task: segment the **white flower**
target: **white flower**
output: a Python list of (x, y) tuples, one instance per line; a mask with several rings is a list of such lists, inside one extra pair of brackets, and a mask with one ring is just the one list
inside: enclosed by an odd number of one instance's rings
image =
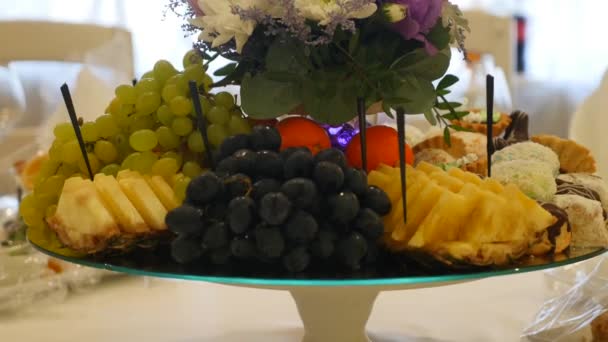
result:
[(403, 20), (407, 17), (407, 12), (408, 8), (407, 5), (400, 4), (396, 3), (385, 3), (382, 7), (383, 13), (386, 19), (390, 23), (395, 23), (399, 22)]
[[(350, 5), (363, 2), (360, 0), (296, 0), (294, 1), (296, 9), (307, 19), (315, 21), (324, 26), (328, 25), (335, 16), (339, 16), (351, 19), (362, 19), (370, 17), (376, 12), (377, 8), (376, 4), (372, 1), (362, 6), (352, 6)], [(351, 11), (347, 10), (351, 7), (356, 8)]]
[(199, 37), (200, 40), (211, 43), (214, 48), (225, 44), (234, 38), (236, 43), (237, 52), (241, 52), (243, 47), (253, 32), (256, 26), (255, 22), (251, 20), (244, 21), (237, 15), (232, 13), (232, 7), (237, 6), (244, 9), (255, 8), (270, 12), (272, 0), (198, 0), (198, 4), (204, 15), (190, 20), (191, 24), (200, 28), (203, 30)]

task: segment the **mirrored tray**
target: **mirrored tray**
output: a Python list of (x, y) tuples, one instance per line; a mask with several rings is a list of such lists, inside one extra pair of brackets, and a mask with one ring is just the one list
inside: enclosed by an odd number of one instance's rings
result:
[(175, 263), (162, 248), (154, 250), (141, 250), (127, 255), (79, 258), (67, 257), (54, 253), (34, 244), (38, 250), (53, 257), (86, 266), (134, 275), (208, 282), (236, 286), (289, 291), (293, 297), (304, 325), (304, 342), (340, 341), (359, 342), (370, 341), (366, 334), (365, 327), (376, 298), (380, 292), (385, 291), (414, 289), (444, 286), (498, 276), (504, 276), (555, 268), (583, 261), (603, 254), (607, 249), (600, 248), (584, 250), (571, 250), (566, 254), (543, 258), (527, 259), (509, 268), (493, 269), (461, 269), (456, 271), (443, 268), (433, 270), (426, 268), (405, 267), (397, 270), (380, 270), (343, 277), (339, 275), (315, 274), (291, 277), (268, 274), (263, 276), (247, 274), (245, 270), (218, 270), (211, 267), (188, 267)]

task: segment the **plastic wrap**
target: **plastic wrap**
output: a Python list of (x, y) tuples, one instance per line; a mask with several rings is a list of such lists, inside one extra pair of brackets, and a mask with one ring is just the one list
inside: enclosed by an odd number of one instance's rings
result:
[(538, 312), (532, 322), (524, 331), (521, 340), (538, 342), (551, 341), (591, 341), (590, 325), (593, 320), (607, 311), (608, 301), (608, 256), (601, 256), (585, 262), (557, 269), (546, 271), (545, 276), (548, 298)]

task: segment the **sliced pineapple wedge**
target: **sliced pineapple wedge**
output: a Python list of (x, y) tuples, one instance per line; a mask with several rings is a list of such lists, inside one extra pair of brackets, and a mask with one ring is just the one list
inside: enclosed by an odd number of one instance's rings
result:
[(174, 193), (173, 189), (170, 187), (162, 176), (156, 175), (150, 176), (146, 175), (144, 178), (153, 191), (164, 206), (167, 211), (177, 208), (180, 204)]
[(117, 176), (118, 182), (122, 190), (141, 215), (148, 226), (154, 230), (166, 230), (165, 217), (168, 211), (157, 197), (154, 192), (143, 177), (138, 172), (128, 171), (129, 172), (121, 171)]
[(102, 174), (97, 174), (94, 179), (95, 186), (106, 206), (109, 209), (120, 224), (121, 230), (127, 233), (143, 233), (149, 231), (148, 225), (146, 223), (135, 207), (123, 192), (118, 182), (114, 177)]

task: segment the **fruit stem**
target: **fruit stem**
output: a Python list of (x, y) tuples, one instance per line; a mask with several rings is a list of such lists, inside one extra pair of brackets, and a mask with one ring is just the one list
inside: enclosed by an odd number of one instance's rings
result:
[(60, 88), (68, 113), (80, 147), (81, 152), (83, 157), (91, 180), (94, 178), (88, 157), (84, 140), (83, 139), (75, 110), (69, 89), (68, 85), (65, 82)]
[(366, 117), (365, 98), (357, 98), (357, 108), (359, 125), (360, 137), (361, 151), (362, 169), (367, 172), (367, 157), (366, 126)]
[(491, 177), (491, 173), (492, 155), (494, 151), (493, 136), (493, 120), (490, 118), (493, 118), (494, 104), (494, 77), (489, 74), (486, 77), (486, 102), (487, 106), (486, 110), (487, 116), (486, 120), (487, 144), (487, 165), (488, 169), (487, 171), (488, 177)]
[(396, 109), (396, 116), (398, 132), (399, 160), (400, 167), (401, 189), (404, 222), (408, 221), (407, 220), (407, 216), (406, 187), (406, 181), (405, 174), (406, 170), (405, 149), (405, 111), (401, 108)]
[(199, 97), (198, 89), (195, 81), (189, 81), (189, 87), (193, 104), (197, 119), (197, 127), (201, 134), (205, 146), (205, 150), (207, 157), (211, 170), (215, 170), (215, 164), (207, 132), (206, 122), (202, 110), (202, 108)]

